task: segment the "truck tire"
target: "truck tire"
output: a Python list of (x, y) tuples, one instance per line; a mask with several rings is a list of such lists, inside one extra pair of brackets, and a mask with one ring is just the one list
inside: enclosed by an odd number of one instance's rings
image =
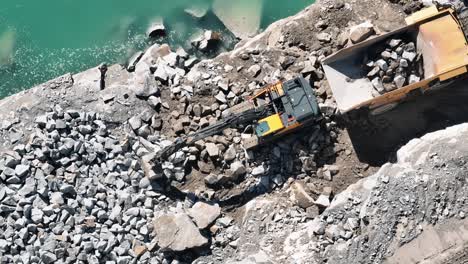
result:
[(375, 116), (380, 115), (387, 112), (392, 110), (393, 109), (400, 103), (397, 102), (393, 102), (395, 103), (390, 103), (374, 108), (369, 110), (370, 115)]

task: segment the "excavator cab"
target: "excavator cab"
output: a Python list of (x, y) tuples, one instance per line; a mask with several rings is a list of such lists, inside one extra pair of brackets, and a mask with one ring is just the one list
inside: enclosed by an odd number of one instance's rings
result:
[(262, 89), (247, 101), (231, 107), (229, 113), (216, 123), (178, 139), (172, 144), (159, 151), (155, 157), (156, 160), (166, 159), (178, 150), (197, 141), (222, 132), (225, 128), (252, 125), (255, 133), (252, 137), (243, 139), (243, 145), (246, 150), (257, 146), (260, 144), (273, 140), (282, 135), (293, 132), (297, 129), (314, 122), (319, 114), (319, 108), (311, 86), (304, 78), (299, 77), (285, 82), (279, 82)]
[(316, 119), (319, 114), (319, 108), (311, 86), (305, 78), (300, 77), (284, 82), (279, 82), (264, 88), (254, 96), (251, 99), (255, 107), (260, 107), (267, 106), (269, 109), (269, 115), (261, 119), (254, 125), (255, 131), (255, 136), (244, 141), (244, 147), (248, 149), (256, 146), (264, 142), (272, 140), (278, 136), (283, 134), (292, 132)]

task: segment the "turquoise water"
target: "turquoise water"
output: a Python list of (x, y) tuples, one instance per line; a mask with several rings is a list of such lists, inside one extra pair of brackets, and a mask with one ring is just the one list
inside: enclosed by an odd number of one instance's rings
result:
[[(179, 45), (190, 49), (189, 37), (202, 28), (219, 30), (227, 40), (232, 38), (218, 18), (208, 11), (208, 15), (200, 19), (190, 16), (183, 10), (187, 8), (210, 9), (215, 1), (231, 1), (244, 7), (232, 9), (238, 12), (237, 16), (259, 14), (260, 30), (279, 19), (296, 13), (313, 2), (312, 0), (161, 0), (137, 0), (133, 1), (121, 0), (10, 0), (4, 1), (0, 7), (0, 98), (27, 88), (68, 72), (75, 73), (94, 66), (104, 61), (111, 63), (122, 63), (138, 49), (143, 49), (152, 43), (145, 36), (145, 31), (153, 18), (162, 17), (170, 34), (162, 41), (170, 43), (172, 47)], [(233, 44), (228, 41), (228, 47)]]

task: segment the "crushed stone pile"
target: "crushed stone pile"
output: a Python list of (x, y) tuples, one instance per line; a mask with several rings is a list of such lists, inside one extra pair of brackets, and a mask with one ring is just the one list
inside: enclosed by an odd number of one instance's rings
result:
[(402, 39), (389, 39), (386, 43), (385, 47), (378, 47), (369, 53), (364, 60), (367, 77), (371, 82), (374, 88), (373, 95), (378, 96), (403, 87), (410, 84), (416, 83), (424, 78), (423, 60), (423, 56), (417, 49), (415, 42), (410, 41), (408, 42)]
[(17, 144), (12, 151), (0, 156), (0, 263), (54, 263), (58, 261), (75, 262), (100, 263), (104, 260), (126, 263), (137, 257), (149, 262), (158, 261), (158, 256), (150, 256), (147, 245), (151, 243), (152, 217), (170, 199), (157, 192), (161, 189), (146, 178), (140, 164), (139, 157), (147, 151), (135, 138), (119, 138), (108, 133), (109, 126), (98, 113), (73, 110), (66, 110), (56, 107), (54, 111), (35, 118), (36, 126), (27, 144)]

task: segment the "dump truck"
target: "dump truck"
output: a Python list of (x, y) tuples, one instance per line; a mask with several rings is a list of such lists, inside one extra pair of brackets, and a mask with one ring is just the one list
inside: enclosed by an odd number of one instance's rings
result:
[(242, 126), (252, 125), (254, 133), (252, 137), (244, 139), (242, 143), (245, 149), (251, 149), (265, 143), (309, 125), (314, 124), (320, 117), (319, 108), (310, 83), (302, 77), (299, 77), (294, 79), (286, 81), (282, 81), (265, 87), (243, 102), (230, 108), (226, 115), (222, 119), (215, 123), (183, 137), (177, 138), (174, 143), (164, 148), (157, 154), (156, 159), (166, 159), (175, 152), (184, 147), (192, 144), (207, 137), (221, 133), (224, 129)]
[[(385, 34), (371, 38), (343, 49), (331, 55), (324, 60), (322, 65), (337, 104), (338, 110), (343, 113), (358, 109), (364, 109), (369, 110), (371, 114), (380, 114), (392, 109), (404, 100), (446, 87), (455, 80), (466, 76), (468, 63), (468, 51), (467, 40), (460, 23), (453, 9), (440, 10), (433, 6), (415, 13), (406, 18), (406, 26)], [(380, 94), (375, 93), (375, 84), (368, 78), (364, 65), (368, 51), (386, 45), (391, 39), (409, 38), (415, 45), (416, 51), (422, 55), (422, 68), (423, 74), (422, 78), (413, 78), (417, 81), (407, 82), (401, 81), (402, 87)], [(380, 80), (376, 79), (377, 85)]]

